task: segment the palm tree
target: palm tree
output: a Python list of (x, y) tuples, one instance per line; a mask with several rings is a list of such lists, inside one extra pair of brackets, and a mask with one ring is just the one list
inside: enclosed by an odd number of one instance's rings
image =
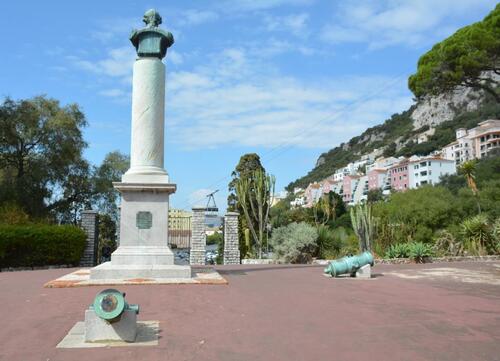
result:
[(475, 178), (476, 166), (476, 162), (473, 160), (468, 160), (470, 161), (466, 161), (460, 166), (459, 171), (463, 174), (466, 179), (468, 187), (470, 188), (473, 194), (476, 198), (479, 213), (481, 213), (481, 209), (479, 201), (479, 193), (476, 182)]

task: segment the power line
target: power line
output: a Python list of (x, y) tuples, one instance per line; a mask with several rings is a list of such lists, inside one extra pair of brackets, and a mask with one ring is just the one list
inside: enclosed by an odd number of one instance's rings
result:
[[(327, 120), (332, 121), (352, 107), (362, 102), (364, 102), (373, 98), (397, 83), (404, 75), (408, 73), (407, 71), (401, 73), (387, 82), (380, 88), (364, 97), (358, 99), (352, 102), (347, 104), (335, 113), (326, 116), (320, 119), (311, 125), (304, 127), (298, 131), (296, 135), (287, 141), (283, 142), (267, 151), (261, 156), (262, 161), (266, 160), (268, 163), (284, 154), (294, 146), (294, 140), (311, 134), (316, 128)], [(227, 175), (208, 186), (209, 189), (219, 185), (224, 181), (230, 180), (231, 175)], [(181, 207), (182, 210), (186, 207), (190, 207), (206, 198), (206, 196), (197, 200), (190, 202), (188, 198), (186, 200), (185, 207)], [(264, 159), (267, 156), (280, 149), (283, 151), (277, 153), (275, 156)]]

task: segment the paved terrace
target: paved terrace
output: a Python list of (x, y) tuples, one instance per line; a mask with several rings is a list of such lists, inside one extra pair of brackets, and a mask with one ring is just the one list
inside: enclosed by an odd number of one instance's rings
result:
[(183, 285), (125, 286), (119, 288), (126, 292), (128, 302), (141, 304), (140, 320), (160, 320), (159, 346), (149, 347), (121, 347), (93, 349), (55, 349), (56, 345), (76, 322), (83, 320), (84, 311), (101, 287), (88, 287), (57, 289), (42, 288), (43, 284), (72, 270), (67, 269), (0, 273), (0, 360), (10, 361), (47, 360), (224, 360), (232, 361), (247, 360), (466, 360), (500, 360), (500, 262), (478, 262), (423, 265), (381, 265), (374, 268), (376, 278), (371, 280), (333, 279), (322, 276), (322, 268), (315, 266), (238, 266), (217, 268), (228, 281), (229, 285)]

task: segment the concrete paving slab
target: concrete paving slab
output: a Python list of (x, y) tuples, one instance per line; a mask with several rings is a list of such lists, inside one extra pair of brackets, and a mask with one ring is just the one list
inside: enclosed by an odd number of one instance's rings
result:
[(137, 336), (135, 342), (116, 341), (98, 342), (85, 342), (85, 322), (77, 322), (63, 339), (57, 344), (56, 348), (91, 348), (135, 346), (137, 347), (144, 346), (154, 346), (158, 345), (159, 321), (137, 321)]

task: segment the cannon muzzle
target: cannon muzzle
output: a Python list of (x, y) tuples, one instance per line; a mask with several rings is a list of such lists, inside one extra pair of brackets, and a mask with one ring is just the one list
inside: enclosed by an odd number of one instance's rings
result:
[(137, 315), (139, 312), (139, 305), (129, 305), (125, 300), (125, 294), (115, 289), (107, 289), (102, 291), (96, 296), (92, 305), (91, 306), (99, 317), (111, 323), (119, 320), (122, 314), (126, 310), (133, 310)]
[(347, 274), (354, 276), (359, 269), (365, 265), (369, 265), (373, 266), (374, 262), (373, 256), (370, 252), (366, 251), (356, 256), (347, 256), (337, 260), (330, 262), (328, 266), (324, 269), (324, 273), (329, 274), (333, 277), (336, 277), (340, 275)]

